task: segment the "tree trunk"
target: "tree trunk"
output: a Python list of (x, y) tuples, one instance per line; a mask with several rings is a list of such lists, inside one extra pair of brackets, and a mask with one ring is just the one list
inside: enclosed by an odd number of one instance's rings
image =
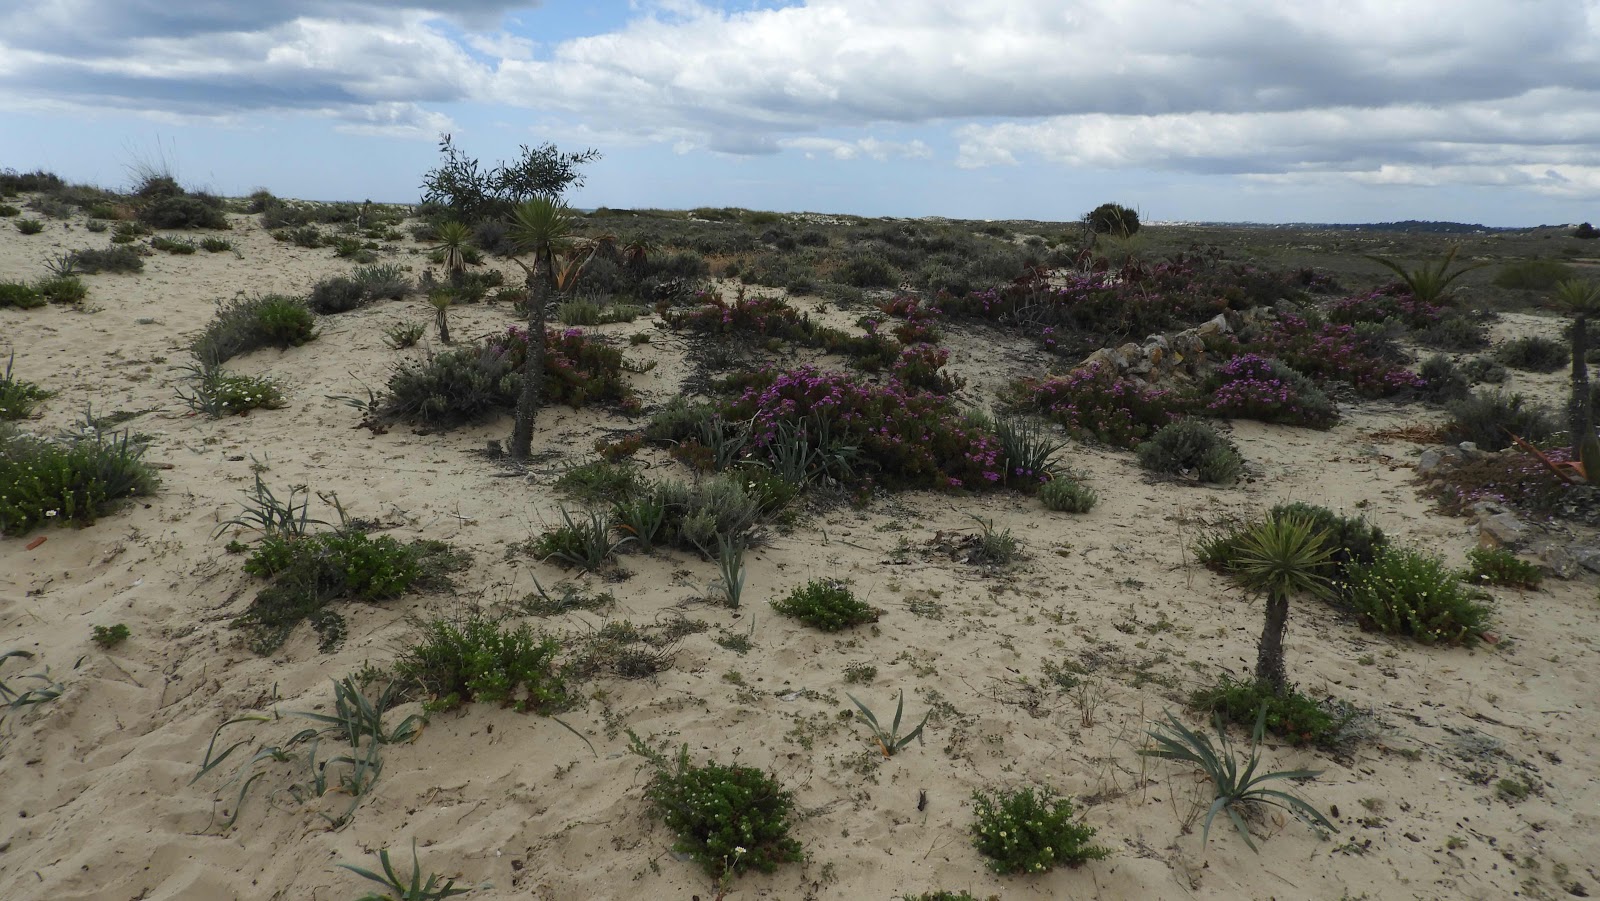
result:
[(1590, 393), (1586, 359), (1587, 350), (1586, 315), (1580, 314), (1574, 316), (1572, 326), (1571, 349), (1571, 396), (1569, 402), (1569, 428), (1574, 460), (1582, 460), (1581, 446), (1585, 439), (1593, 437), (1593, 428)]
[(537, 261), (534, 270), (529, 272), (526, 284), (528, 291), (528, 347), (523, 370), (523, 384), (516, 411), (514, 429), (509, 451), (512, 459), (518, 462), (525, 461), (531, 454), (531, 442), (535, 417), (539, 409), (544, 365), (548, 279), (539, 275)]
[(451, 343), (451, 339), (448, 326), (447, 312), (447, 308), (439, 308), (436, 312), (436, 322), (439, 334), (440, 343), (449, 345)]
[(1280, 693), (1287, 685), (1283, 645), (1289, 610), (1288, 596), (1274, 592), (1269, 594), (1266, 603), (1265, 622), (1258, 648), (1258, 660), (1256, 668), (1256, 679), (1271, 686)]

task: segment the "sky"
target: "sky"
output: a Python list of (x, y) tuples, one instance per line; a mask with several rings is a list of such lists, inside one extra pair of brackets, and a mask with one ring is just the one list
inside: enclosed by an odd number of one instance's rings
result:
[(662, 0), (0, 0), (0, 168), (47, 169), (72, 180), (125, 188), (143, 168), (167, 168), (188, 186), (239, 196), (259, 187), (302, 199), (416, 202), (422, 174), (438, 164), (441, 133), (485, 164), (516, 157), (522, 144), (600, 151), (569, 203), (623, 208), (723, 206), (868, 215), (1071, 220), (1104, 201), (1135, 207), (1146, 221), (1360, 222), (1437, 219), (1505, 226), (1600, 221), (1600, 0)]

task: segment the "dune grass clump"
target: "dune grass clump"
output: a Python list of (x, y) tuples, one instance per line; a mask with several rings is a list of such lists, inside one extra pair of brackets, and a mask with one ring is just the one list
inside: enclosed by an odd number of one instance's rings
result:
[(138, 211), (139, 221), (153, 228), (172, 229), (199, 229), (228, 230), (230, 226), (225, 215), (221, 198), (208, 195), (180, 193), (176, 195), (158, 197), (143, 204)]
[(1155, 472), (1171, 475), (1191, 474), (1201, 482), (1224, 485), (1234, 484), (1243, 473), (1244, 460), (1232, 442), (1220, 434), (1210, 424), (1198, 419), (1185, 419), (1162, 427), (1137, 449), (1140, 465)]
[(1483, 591), (1463, 584), (1461, 574), (1448, 568), (1440, 558), (1412, 549), (1389, 547), (1380, 550), (1372, 564), (1352, 566), (1350, 576), (1349, 604), (1365, 629), (1409, 637), (1423, 644), (1475, 644), (1487, 628), (1492, 610)]
[(1323, 429), (1329, 428), (1338, 420), (1338, 413), (1333, 403), (1310, 379), (1278, 361), (1250, 353), (1234, 357), (1212, 371), (1203, 384), (1202, 391), (1206, 413), (1223, 418), (1244, 419)]
[(554, 486), (583, 502), (592, 504), (624, 502), (646, 491), (649, 486), (637, 467), (620, 463), (598, 460), (574, 466), (557, 478)]
[(1044, 379), (1023, 379), (1013, 385), (1012, 394), (1018, 406), (1034, 410), (1063, 425), (1071, 436), (1080, 440), (1094, 440), (1118, 447), (1134, 447), (1190, 410), (1193, 404), (1180, 394), (1119, 376), (1107, 366), (1096, 363), (1063, 376)]
[(13, 427), (0, 423), (0, 536), (21, 535), (42, 524), (63, 523), (85, 526), (116, 507), (121, 500), (152, 494), (159, 483), (153, 469), (142, 461), (145, 446), (126, 434), (94, 430), (59, 443), (19, 433)]
[(780, 864), (803, 859), (801, 844), (790, 835), (795, 799), (772, 776), (752, 767), (711, 763), (696, 765), (689, 762), (687, 744), (672, 761), (630, 731), (630, 751), (643, 757), (655, 771), (645, 791), (653, 813), (679, 837), (673, 848), (701, 865), (715, 880), (730, 878), (749, 871), (772, 872)]
[(1570, 265), (1555, 260), (1541, 259), (1512, 261), (1502, 265), (1492, 281), (1498, 287), (1515, 290), (1544, 291), (1551, 290), (1561, 282), (1576, 277), (1576, 273)]
[(234, 249), (233, 243), (226, 239), (213, 236), (209, 236), (202, 239), (199, 243), (200, 248), (210, 253), (217, 253), (230, 251)]
[(797, 588), (784, 598), (772, 601), (772, 607), (777, 613), (800, 621), (825, 632), (835, 632), (856, 626), (879, 621), (879, 611), (857, 598), (850, 589), (848, 583), (834, 580), (815, 579)]
[(459, 619), (434, 618), (423, 625), (419, 636), (404, 648), (396, 665), (397, 675), (428, 698), (425, 707), (430, 710), (450, 710), (472, 703), (496, 704), (522, 711), (549, 715), (567, 708), (573, 700), (565, 669), (557, 663), (564, 648), (558, 638), (533, 632), (526, 624), (511, 629), (481, 614)]
[(44, 226), (42, 222), (38, 220), (29, 218), (18, 219), (16, 224), (16, 228), (18, 232), (24, 235), (35, 235), (40, 233), (44, 230)]
[(1570, 348), (1566, 343), (1541, 336), (1524, 336), (1507, 341), (1494, 350), (1494, 358), (1511, 369), (1544, 373), (1557, 371), (1567, 366), (1571, 358)]
[(194, 242), (187, 239), (179, 239), (163, 235), (152, 238), (150, 242), (151, 248), (175, 255), (192, 255), (197, 252), (198, 248)]
[(350, 278), (361, 285), (368, 300), (386, 299), (401, 300), (415, 290), (415, 286), (401, 267), (395, 264), (373, 264), (359, 267), (352, 272)]
[(216, 315), (201, 334), (191, 342), (190, 349), (196, 358), (210, 364), (219, 364), (237, 356), (265, 347), (289, 348), (302, 345), (317, 338), (314, 315), (304, 299), (282, 295), (262, 295), (247, 297), (241, 295), (219, 303)]
[(70, 259), (77, 271), (87, 274), (112, 273), (138, 273), (144, 269), (144, 259), (137, 248), (124, 244), (101, 249), (83, 249), (72, 252)]
[(1517, 393), (1507, 393), (1497, 389), (1477, 392), (1447, 405), (1451, 418), (1444, 431), (1451, 442), (1471, 441), (1481, 450), (1501, 450), (1512, 445), (1511, 434), (1536, 444), (1551, 438), (1559, 429), (1555, 418), (1547, 408)]
[(1026, 874), (1047, 872), (1059, 866), (1074, 867), (1110, 856), (1111, 850), (1091, 844), (1097, 830), (1077, 821), (1070, 800), (1057, 796), (1052, 788), (1026, 786), (1018, 789), (974, 792), (974, 846), (987, 859), (992, 870), (1002, 874)]
[(40, 280), (34, 286), (38, 293), (50, 303), (69, 305), (78, 304), (87, 297), (88, 291), (87, 287), (76, 274), (51, 275)]

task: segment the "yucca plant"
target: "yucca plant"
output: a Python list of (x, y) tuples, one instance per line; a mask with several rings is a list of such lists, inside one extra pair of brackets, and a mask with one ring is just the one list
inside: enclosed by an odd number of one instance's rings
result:
[(1573, 317), (1571, 332), (1571, 392), (1568, 408), (1570, 439), (1574, 460), (1581, 463), (1583, 479), (1592, 483), (1600, 480), (1600, 440), (1596, 439), (1593, 422), (1587, 363), (1587, 319), (1600, 313), (1600, 283), (1573, 279), (1561, 282), (1556, 288), (1555, 301), (1560, 309)]
[(436, 901), (470, 892), (472, 887), (457, 887), (453, 878), (442, 877), (437, 874), (429, 874), (424, 883), (414, 840), (413, 845), (413, 868), (408, 881), (402, 880), (392, 865), (387, 848), (380, 850), (378, 856), (383, 869), (382, 875), (358, 866), (341, 863), (339, 866), (385, 887), (386, 891), (381, 894), (374, 892), (365, 895), (357, 901)]
[(729, 606), (735, 609), (739, 608), (746, 575), (744, 560), (745, 545), (742, 538), (725, 536), (719, 533), (717, 536), (720, 583)]
[(922, 733), (932, 711), (930, 710), (916, 727), (903, 736), (899, 734), (903, 716), (904, 694), (903, 688), (899, 694), (896, 711), (892, 722), (887, 730), (882, 726), (872, 710), (852, 695), (846, 694), (859, 710), (864, 721), (869, 727), (884, 756), (890, 757), (902, 750), (913, 740), (923, 744)]
[(1141, 754), (1190, 764), (1201, 770), (1213, 785), (1214, 798), (1207, 810), (1202, 833), (1202, 844), (1208, 842), (1210, 826), (1219, 813), (1225, 812), (1250, 849), (1259, 852), (1244, 820), (1242, 809), (1245, 805), (1267, 805), (1282, 808), (1313, 827), (1332, 832), (1339, 831), (1324, 815), (1304, 799), (1284, 791), (1263, 787), (1273, 781), (1310, 779), (1321, 775), (1321, 771), (1299, 770), (1260, 772), (1260, 746), (1264, 735), (1267, 707), (1264, 703), (1257, 717), (1248, 754), (1242, 757), (1234, 749), (1220, 714), (1213, 719), (1218, 741), (1184, 726), (1169, 710), (1166, 723), (1148, 733), (1157, 747), (1143, 750)]
[(531, 253), (535, 256), (531, 266), (513, 257), (513, 261), (525, 271), (528, 296), (528, 350), (524, 366), (522, 390), (518, 400), (509, 452), (512, 459), (521, 463), (530, 455), (534, 419), (540, 404), (540, 393), (544, 364), (547, 311), (550, 290), (554, 285), (555, 256), (565, 245), (575, 225), (576, 215), (554, 196), (539, 195), (521, 203), (512, 212), (509, 235), (516, 254)]
[(442, 258), (442, 264), (451, 278), (453, 284), (458, 284), (461, 276), (466, 271), (468, 254), (472, 247), (473, 230), (462, 222), (449, 221), (436, 226), (435, 233), (437, 244), (427, 249), (432, 253), (439, 253)]
[(1267, 518), (1241, 537), (1230, 571), (1247, 588), (1267, 595), (1264, 629), (1258, 646), (1257, 679), (1280, 691), (1287, 687), (1283, 640), (1287, 625), (1290, 595), (1303, 593), (1321, 597), (1329, 595), (1332, 589), (1327, 577), (1322, 573), (1335, 551), (1327, 543), (1325, 534), (1316, 529), (1311, 519), (1301, 514)]
[(1394, 272), (1406, 286), (1415, 299), (1424, 303), (1434, 304), (1442, 298), (1451, 284), (1463, 274), (1489, 264), (1485, 262), (1464, 265), (1452, 271), (1451, 266), (1460, 249), (1459, 245), (1452, 245), (1444, 257), (1436, 264), (1424, 264), (1410, 271), (1391, 259), (1370, 255), (1366, 258), (1381, 265)]

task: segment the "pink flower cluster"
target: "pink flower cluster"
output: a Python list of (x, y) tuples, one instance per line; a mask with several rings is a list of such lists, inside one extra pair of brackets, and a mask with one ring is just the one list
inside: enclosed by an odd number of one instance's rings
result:
[(1135, 446), (1161, 427), (1179, 418), (1193, 406), (1190, 400), (1170, 390), (1155, 388), (1141, 382), (1119, 376), (1112, 369), (1096, 363), (1065, 375), (1042, 380), (1025, 379), (1017, 384), (1016, 391), (1027, 403), (1061, 424), (1075, 437), (1096, 439), (1116, 446), (1129, 447)]

